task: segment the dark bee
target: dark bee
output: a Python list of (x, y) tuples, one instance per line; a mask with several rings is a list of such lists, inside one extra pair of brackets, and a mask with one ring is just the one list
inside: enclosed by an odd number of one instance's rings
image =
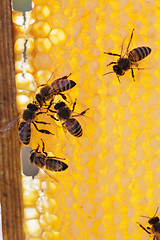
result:
[(147, 232), (150, 236), (153, 235), (154, 235), (153, 238), (153, 240), (160, 240), (160, 221), (159, 217), (156, 216), (156, 214), (158, 210), (158, 207), (156, 211), (156, 212), (152, 218), (147, 217), (145, 216), (141, 216), (144, 217), (149, 218), (148, 223), (152, 226), (150, 227), (146, 227), (146, 228), (139, 223), (137, 222), (142, 229)]
[[(37, 167), (43, 170), (46, 174), (50, 176), (46, 170), (58, 172), (56, 171), (63, 171), (67, 169), (68, 167), (68, 165), (58, 159), (65, 160), (64, 158), (60, 158), (53, 156), (55, 157), (49, 157), (47, 152), (45, 152), (45, 146), (43, 140), (41, 139), (43, 147), (42, 148), (42, 152), (39, 151), (40, 144), (35, 150), (33, 150), (31, 151), (30, 162), (34, 164)], [(53, 179), (53, 176), (52, 177)]]
[[(27, 105), (27, 109), (24, 110), (22, 116), (22, 120), (19, 125), (19, 138), (21, 142), (27, 145), (28, 144), (29, 144), (31, 136), (31, 124), (32, 122), (37, 131), (42, 132), (40, 133), (50, 134), (54, 135), (54, 134), (47, 130), (43, 129), (38, 129), (36, 123), (43, 124), (51, 124), (41, 121), (36, 121), (35, 119), (37, 115), (41, 114), (41, 112), (38, 112), (39, 108), (36, 103), (30, 103)], [(8, 123), (1, 129), (0, 128), (0, 132), (4, 132), (12, 128), (16, 121), (20, 119), (20, 116), (17, 117), (13, 119)]]
[(81, 137), (83, 133), (82, 128), (80, 124), (74, 117), (82, 115), (84, 115), (89, 108), (88, 108), (82, 112), (78, 114), (74, 115), (72, 115), (73, 112), (75, 108), (76, 104), (76, 99), (75, 102), (74, 101), (72, 110), (67, 106), (65, 102), (61, 101), (61, 102), (56, 103), (54, 107), (55, 111), (48, 109), (49, 111), (57, 114), (58, 119), (53, 116), (54, 115), (46, 114), (48, 115), (52, 118), (56, 120), (57, 121), (62, 121), (62, 125), (65, 130), (68, 130), (69, 133), (76, 137)]
[(131, 34), (129, 42), (127, 48), (126, 52), (123, 57), (122, 54), (123, 44), (121, 50), (121, 55), (109, 52), (103, 52), (106, 54), (121, 57), (116, 61), (118, 62), (110, 62), (107, 66), (114, 64), (115, 64), (113, 67), (113, 72), (109, 72), (103, 75), (105, 75), (116, 72), (117, 77), (119, 82), (120, 82), (119, 77), (120, 76), (124, 75), (127, 70), (131, 69), (131, 72), (133, 80), (135, 81), (134, 77), (134, 73), (133, 70), (135, 66), (138, 70), (143, 70), (143, 68), (138, 68), (138, 66), (137, 62), (138, 62), (148, 56), (151, 52), (151, 48), (144, 46), (135, 48), (130, 51), (129, 50), (129, 49), (133, 35), (134, 29), (133, 29)]
[(19, 129), (19, 137), (21, 142), (27, 145), (28, 144), (29, 144), (31, 136), (31, 124), (32, 122), (37, 131), (41, 132), (42, 133), (55, 135), (53, 134), (47, 130), (43, 129), (38, 129), (36, 123), (45, 124), (51, 124), (41, 121), (36, 121), (35, 119), (37, 115), (41, 114), (41, 112), (37, 112), (39, 108), (37, 107), (35, 103), (31, 103), (27, 105), (27, 109), (25, 110), (24, 111), (22, 117), (23, 119), (24, 120), (20, 122)]
[(46, 102), (46, 101), (50, 100), (55, 95), (61, 95), (64, 100), (66, 100), (66, 97), (62, 92), (66, 91), (74, 87), (77, 84), (74, 81), (70, 80), (68, 80), (68, 78), (71, 74), (71, 73), (53, 81), (54, 77), (54, 72), (53, 72), (48, 81), (52, 81), (50, 85), (48, 84), (44, 84), (40, 86), (40, 92), (36, 94), (36, 96), (35, 97), (41, 108)]

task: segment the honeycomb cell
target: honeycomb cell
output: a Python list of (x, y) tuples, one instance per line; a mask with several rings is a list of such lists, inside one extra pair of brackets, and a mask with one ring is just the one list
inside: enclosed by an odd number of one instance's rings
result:
[(27, 27), (28, 25), (33, 24), (34, 21), (35, 23), (35, 20), (32, 15), (32, 12), (30, 11), (26, 11), (25, 14), (25, 19), (23, 13), (21, 12), (16, 11), (12, 11), (12, 17), (13, 23), (17, 24), (15, 25), (23, 26), (24, 29), (25, 27), (25, 23)]
[(38, 217), (39, 215), (39, 214), (36, 208), (32, 207), (25, 207), (24, 210), (24, 215), (25, 219), (34, 219)]
[(30, 28), (30, 32), (36, 37), (41, 38), (47, 37), (49, 33), (51, 30), (51, 28), (49, 24), (47, 23), (49, 22), (43, 21), (38, 21), (33, 24), (31, 30)]
[(44, 196), (45, 197), (41, 197), (37, 200), (37, 204), (36, 202), (38, 209), (42, 212), (47, 212), (53, 214), (55, 213), (56, 208), (57, 204), (55, 200), (54, 199), (50, 197)]
[(64, 239), (63, 235), (62, 235), (57, 231), (54, 231), (50, 232), (43, 232), (42, 236), (42, 240), (54, 240), (52, 239), (59, 240), (63, 240)]
[(28, 206), (34, 205), (37, 200), (39, 196), (37, 191), (29, 191), (25, 190), (23, 196), (23, 201), (24, 205), (30, 205)]
[(40, 217), (39, 221), (41, 226), (44, 230), (50, 231), (57, 228), (58, 218), (56, 215), (52, 214), (49, 214), (45, 213), (47, 214), (42, 214)]
[(44, 20), (48, 18), (50, 14), (50, 10), (49, 6), (45, 5), (41, 5), (43, 6), (35, 6), (35, 8), (33, 9), (35, 17), (37, 20)]
[(17, 73), (15, 77), (16, 85), (17, 89), (20, 90), (34, 91), (33, 92), (36, 90), (36, 86), (34, 78), (32, 74), (28, 73), (22, 74), (23, 73), (18, 73), (18, 75)]
[(35, 236), (35, 237), (40, 235), (42, 231), (42, 230), (39, 223), (38, 219), (33, 219), (29, 220), (26, 220), (25, 223), (25, 230), (26, 234), (30, 234), (31, 236)]
[(54, 29), (50, 32), (49, 37), (50, 41), (51, 39), (52, 44), (56, 45), (61, 44), (63, 44), (66, 40), (67, 37), (65, 31), (61, 29), (57, 28), (58, 29)]
[(49, 78), (51, 74), (51, 72), (47, 70), (41, 70), (37, 71), (37, 72), (35, 76), (35, 79), (37, 83), (41, 85), (42, 84), (43, 84), (47, 83), (47, 81)]
[(57, 187), (56, 186), (55, 184), (51, 182), (43, 181), (41, 184), (41, 189), (44, 194), (48, 195), (52, 195), (53, 196), (56, 192)]
[(27, 60), (24, 64), (24, 62), (21, 57), (21, 60), (17, 61), (15, 61), (15, 69), (16, 73), (19, 73), (22, 72), (20, 73), (25, 72), (30, 73), (34, 73), (35, 70), (32, 63), (29, 61)]
[(51, 70), (50, 69), (53, 63), (52, 59), (48, 54), (42, 53), (37, 53), (35, 57), (33, 59), (33, 63), (34, 67), (38, 70), (43, 70), (41, 69), (45, 70), (43, 69), (47, 70)]
[(32, 97), (28, 96), (28, 94), (24, 95), (26, 94), (20, 93), (22, 94), (18, 94), (16, 98), (17, 100), (17, 107), (20, 109), (24, 109), (25, 108), (27, 104), (29, 104), (30, 101), (31, 103)]
[(14, 48), (14, 50), (15, 54), (19, 53), (23, 53), (25, 50), (26, 47), (26, 54), (28, 54), (33, 51), (34, 47), (34, 40), (31, 38), (26, 38), (28, 39), (24, 38), (18, 38), (15, 43)]
[(37, 38), (39, 39), (35, 40), (35, 47), (37, 51), (37, 52), (41, 52), (48, 53), (51, 51), (52, 45), (49, 39), (47, 38)]

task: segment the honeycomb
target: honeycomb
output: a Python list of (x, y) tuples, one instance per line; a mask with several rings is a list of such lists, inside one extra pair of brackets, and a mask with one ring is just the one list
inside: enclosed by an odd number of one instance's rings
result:
[[(19, 111), (23, 111), (28, 103), (33, 101), (37, 86), (46, 83), (53, 70), (57, 73), (57, 78), (72, 73), (71, 79), (78, 84), (66, 94), (72, 104), (77, 98), (77, 104), (75, 109), (77, 113), (89, 108), (85, 116), (76, 118), (82, 125), (84, 134), (80, 139), (76, 139), (69, 134), (65, 134), (61, 125), (44, 114), (40, 118), (52, 124), (46, 128), (55, 133), (55, 136), (47, 136), (37, 132), (32, 126), (32, 136), (30, 144), (34, 150), (43, 137), (47, 151), (59, 157), (65, 157), (69, 167), (66, 171), (53, 174), (60, 183), (56, 182), (42, 171), (33, 179), (29, 177), (23, 176), (24, 225), (26, 240), (48, 240), (52, 239), (79, 240), (83, 239), (88, 240), (136, 240), (149, 239), (149, 235), (138, 226), (137, 221), (147, 227), (148, 220), (140, 215), (152, 217), (160, 203), (160, 149), (159, 145), (160, 139), (160, 120), (159, 116), (160, 100), (160, 85), (159, 81), (160, 71), (160, 48), (159, 44), (160, 38), (159, 29), (160, 5), (158, 1), (146, 0), (118, 0), (110, 1), (97, 0), (55, 1), (33, 0), (34, 6), (31, 12), (27, 12), (25, 17), (20, 13), (13, 10), (15, 64), (17, 91), (17, 102)], [(141, 62), (142, 71), (134, 70), (135, 76), (135, 83), (132, 79), (130, 71), (120, 78), (121, 84), (114, 73), (103, 76), (103, 74), (112, 70), (111, 66), (105, 67), (108, 63), (118, 58), (106, 55), (104, 51), (120, 54), (122, 42), (126, 48), (133, 27), (135, 30), (130, 49), (140, 46), (148, 46), (152, 48), (151, 54)]]

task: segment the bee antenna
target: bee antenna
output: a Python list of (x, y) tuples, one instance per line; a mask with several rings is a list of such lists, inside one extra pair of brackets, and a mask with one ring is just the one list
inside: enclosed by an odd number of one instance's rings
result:
[(150, 217), (142, 215), (140, 215), (140, 217), (149, 218), (150, 218)]
[(103, 74), (103, 76), (107, 75), (111, 73), (115, 73), (113, 72), (114, 71)]
[(156, 213), (157, 214), (159, 207), (157, 207), (156, 211), (153, 217), (155, 217)]

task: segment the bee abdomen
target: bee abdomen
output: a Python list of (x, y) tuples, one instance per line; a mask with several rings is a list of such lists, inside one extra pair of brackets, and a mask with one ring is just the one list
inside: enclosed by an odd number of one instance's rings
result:
[(26, 145), (28, 145), (30, 141), (31, 135), (31, 131), (30, 124), (29, 124), (24, 121), (22, 121), (19, 126), (19, 131), (18, 135), (19, 133), (19, 138), (22, 143)]
[(52, 85), (52, 90), (58, 92), (56, 93), (60, 92), (63, 92), (68, 90), (74, 87), (76, 84), (74, 81), (66, 79), (65, 80), (63, 79), (59, 79), (55, 80), (51, 85)]
[(82, 130), (80, 123), (76, 120), (77, 119), (72, 118), (70, 119), (69, 119), (63, 123), (63, 125), (70, 133), (71, 134), (76, 137), (81, 137), (83, 133)]
[(53, 157), (50, 158), (49, 156), (46, 161), (46, 169), (52, 171), (56, 171), (54, 172), (59, 171), (63, 171), (68, 168), (68, 165), (61, 161), (53, 159)]
[(151, 48), (147, 47), (140, 47), (136, 48), (130, 51), (129, 54), (128, 58), (133, 62), (136, 62), (141, 60), (148, 56), (151, 52)]

